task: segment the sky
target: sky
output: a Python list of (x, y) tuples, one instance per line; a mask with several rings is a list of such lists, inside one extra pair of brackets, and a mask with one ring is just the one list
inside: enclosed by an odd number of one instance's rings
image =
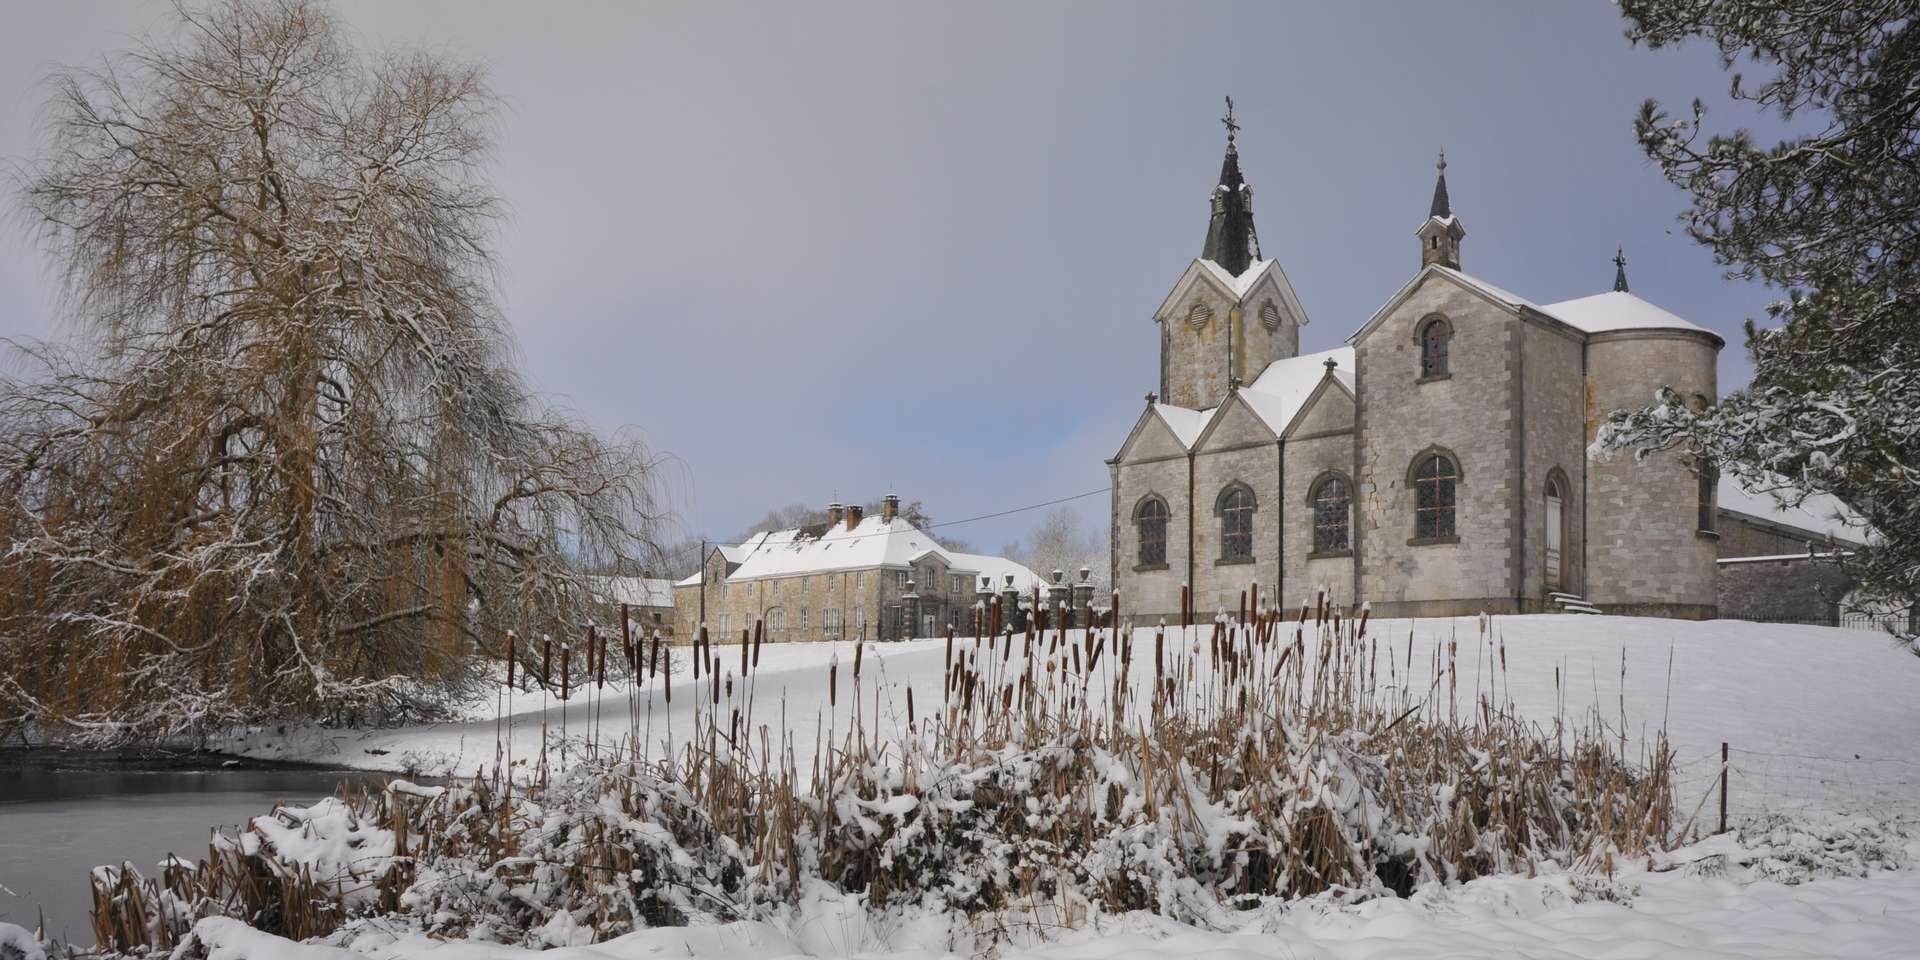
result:
[[(1628, 44), (1619, 12), (1606, 1), (1291, 4), (1287, 3), (521, 3), (351, 1), (337, 8), (362, 47), (421, 46), (484, 63), (504, 104), (494, 176), (512, 211), (500, 238), (500, 292), (529, 381), (603, 431), (632, 426), (663, 456), (680, 534), (728, 536), (780, 504), (874, 500), (891, 489), (945, 523), (1105, 489), (1107, 467), (1158, 379), (1153, 311), (1201, 247), (1224, 144), (1222, 96), (1233, 95), (1263, 255), (1280, 260), (1307, 310), (1302, 352), (1337, 347), (1420, 266), (1417, 242), (1442, 147), (1467, 271), (1540, 303), (1611, 289), (1615, 246), (1625, 247), (1632, 292), (1723, 335), (1721, 391), (1747, 381), (1741, 322), (1763, 316), (1770, 291), (1729, 279), (1676, 223), (1685, 201), (1634, 144), (1631, 122), (1648, 96), (1678, 107), (1706, 98), (1711, 128), (1767, 125), (1746, 107), (1721, 103), (1728, 81), (1711, 46), (1651, 51)], [(61, 64), (83, 64), (171, 22), (167, 3), (90, 1), (14, 6), (0, 56), (0, 163), (13, 170), (36, 155), (44, 76)], [(12, 215), (0, 219), (0, 337), (39, 338), (63, 334), (50, 265)], [(942, 529), (987, 550), (1023, 536), (1046, 514), (1043, 507)], [(1106, 496), (1069, 502), (1090, 526), (1106, 527)]]

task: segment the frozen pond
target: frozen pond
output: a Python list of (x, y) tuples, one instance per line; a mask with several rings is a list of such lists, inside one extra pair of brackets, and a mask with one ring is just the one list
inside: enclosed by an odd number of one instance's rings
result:
[(378, 786), (384, 775), (308, 767), (230, 761), (220, 757), (0, 749), (0, 919), (33, 929), (42, 911), (52, 938), (91, 946), (89, 872), (96, 865), (130, 860), (146, 875), (169, 852), (191, 861), (204, 858), (211, 828), (238, 824), (269, 811), (278, 802), (306, 803), (332, 793), (343, 779)]

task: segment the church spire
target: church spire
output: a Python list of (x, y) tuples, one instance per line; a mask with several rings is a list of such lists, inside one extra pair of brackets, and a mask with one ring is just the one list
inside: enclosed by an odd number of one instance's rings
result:
[(1221, 121), (1227, 130), (1227, 144), (1219, 181), (1211, 196), (1211, 218), (1201, 258), (1215, 262), (1236, 277), (1261, 258), (1252, 215), (1252, 188), (1245, 181), (1239, 167), (1236, 140), (1239, 125), (1234, 119), (1232, 98), (1226, 97), (1226, 113)]
[(1617, 248), (1616, 256), (1613, 261), (1616, 267), (1616, 275), (1613, 288), (1614, 292), (1629, 292), (1625, 271), (1625, 262), (1623, 248)]
[(1460, 242), (1465, 236), (1465, 229), (1452, 212), (1445, 176), (1446, 162), (1443, 150), (1436, 163), (1437, 175), (1429, 216), (1416, 233), (1421, 243), (1421, 266), (1437, 265), (1460, 270)]

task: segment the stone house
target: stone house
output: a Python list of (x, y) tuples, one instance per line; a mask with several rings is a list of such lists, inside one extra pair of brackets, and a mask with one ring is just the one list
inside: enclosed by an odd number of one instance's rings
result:
[(656, 577), (648, 572), (636, 577), (605, 577), (599, 585), (611, 603), (625, 606), (630, 627), (636, 636), (650, 636), (657, 632), (671, 639), (677, 628), (673, 580)]
[(1721, 607), (1724, 549), (1717, 476), (1678, 451), (1647, 458), (1588, 454), (1598, 429), (1612, 410), (1645, 403), (1661, 385), (1712, 402), (1721, 337), (1630, 293), (1619, 255), (1612, 290), (1557, 303), (1537, 303), (1462, 271), (1465, 227), (1451, 206), (1442, 157), (1428, 217), (1417, 228), (1418, 269), (1336, 349), (1300, 355), (1300, 331), (1309, 321), (1282, 265), (1262, 258), (1231, 126), (1205, 244), (1152, 314), (1160, 343), (1160, 384), (1110, 461), (1112, 573), (1135, 623), (1179, 616), (1182, 585), (1189, 585), (1198, 616), (1235, 611), (1249, 586), (1293, 610), (1325, 589), (1335, 603), (1369, 602), (1375, 616), (1427, 616), (1562, 610), (1710, 617)]
[(949, 551), (899, 514), (900, 498), (889, 494), (878, 517), (867, 517), (860, 506), (830, 504), (824, 525), (757, 533), (742, 543), (711, 549), (701, 571), (674, 584), (675, 619), (679, 638), (690, 641), (703, 621), (714, 638), (734, 638), (763, 621), (767, 640), (777, 642), (831, 640), (889, 640), (942, 634), (948, 625), (969, 630), (975, 603), (1013, 588), (1024, 595), (1040, 582), (1037, 574), (1006, 558)]

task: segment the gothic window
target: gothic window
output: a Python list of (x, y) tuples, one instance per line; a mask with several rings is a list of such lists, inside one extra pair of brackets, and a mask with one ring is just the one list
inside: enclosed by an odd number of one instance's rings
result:
[(1212, 317), (1212, 309), (1206, 304), (1202, 302), (1196, 302), (1190, 307), (1187, 317), (1187, 322), (1195, 328), (1205, 327)]
[(1719, 473), (1715, 465), (1703, 460), (1698, 464), (1697, 511), (1697, 530), (1703, 532), (1716, 532), (1715, 500)]
[(1451, 326), (1444, 317), (1434, 316), (1425, 321), (1420, 331), (1421, 379), (1449, 376), (1449, 352), (1451, 333)]
[(1318, 553), (1342, 552), (1350, 549), (1350, 527), (1351, 491), (1346, 479), (1336, 474), (1328, 474), (1319, 480), (1312, 489), (1311, 501), (1314, 529), (1313, 552)]
[(1138, 528), (1138, 564), (1142, 566), (1163, 566), (1167, 563), (1166, 548), (1169, 511), (1165, 501), (1156, 496), (1149, 496), (1137, 505), (1134, 518)]
[(1253, 492), (1243, 484), (1235, 483), (1225, 488), (1220, 495), (1216, 507), (1221, 527), (1221, 559), (1231, 561), (1251, 560), (1253, 553), (1253, 517), (1256, 507)]
[(1456, 487), (1459, 477), (1458, 466), (1451, 457), (1443, 453), (1427, 453), (1417, 460), (1411, 477), (1415, 492), (1415, 538), (1422, 540), (1456, 537)]

